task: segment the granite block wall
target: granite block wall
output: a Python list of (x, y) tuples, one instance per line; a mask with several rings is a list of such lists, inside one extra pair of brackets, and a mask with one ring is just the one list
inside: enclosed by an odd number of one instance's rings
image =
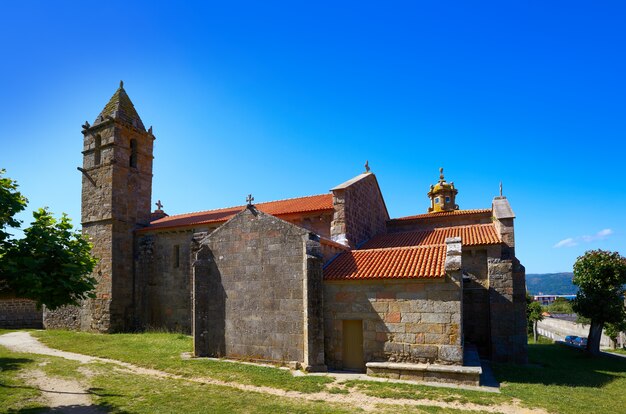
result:
[(40, 329), (43, 327), (42, 318), (42, 310), (37, 308), (34, 301), (26, 299), (11, 297), (10, 295), (4, 295), (0, 297), (0, 328), (11, 329), (33, 328)]
[(202, 240), (193, 267), (193, 305), (194, 353), (199, 356), (213, 356), (282, 362), (298, 361), (308, 369), (324, 369), (323, 346), (323, 327), (321, 313), (321, 272), (322, 260), (319, 242), (308, 231), (249, 207)]
[(527, 363), (527, 338), (525, 305), (525, 270), (517, 260), (505, 260), (494, 258), (490, 258), (488, 263), (490, 295), (490, 310), (492, 359), (496, 361), (507, 361), (521, 363)]
[[(79, 327), (83, 330), (102, 332), (122, 331), (132, 329), (135, 321), (133, 296), (134, 280), (134, 230), (149, 223), (151, 197), (153, 136), (151, 132), (144, 131), (120, 121), (109, 118), (94, 126), (84, 128), (83, 151), (81, 220), (84, 234), (90, 237), (94, 247), (92, 253), (99, 261), (93, 274), (98, 283), (96, 289), (96, 298), (84, 301), (82, 306), (74, 309), (67, 307), (62, 310), (45, 312), (46, 326)], [(136, 144), (136, 162), (131, 162), (131, 141)]]
[(461, 321), (461, 287), (459, 281), (444, 278), (437, 280), (422, 280), (334, 281), (324, 281), (324, 314), (326, 337), (325, 342), (327, 366), (337, 369), (342, 369), (343, 320), (363, 320), (364, 354), (365, 361), (456, 364), (462, 361), (461, 334), (462, 326)]
[(332, 240), (354, 248), (359, 246), (377, 234), (382, 234), (386, 232), (386, 224), (389, 216), (376, 179), (375, 175), (371, 173), (364, 173), (345, 183), (332, 189), (333, 197), (334, 213), (330, 231)]
[(481, 248), (463, 248), (462, 258), (464, 283), (463, 284), (463, 315), (464, 337), (465, 341), (473, 344), (477, 347), (479, 354), (485, 357), (490, 357), (491, 348), (489, 280), (488, 276), (487, 255), (487, 249)]
[(426, 217), (422, 216), (419, 220), (390, 220), (388, 223), (388, 233), (431, 230), (435, 228), (459, 226), (477, 224), (488, 224), (493, 222), (491, 212), (483, 212), (453, 216), (442, 216)]
[(192, 290), (191, 249), (193, 241), (193, 230), (171, 232), (164, 232), (153, 234), (137, 234), (137, 248), (138, 254), (135, 261), (136, 275), (135, 297), (137, 317), (136, 324), (142, 328), (157, 328), (186, 333), (191, 333), (192, 313), (192, 306), (191, 302)]

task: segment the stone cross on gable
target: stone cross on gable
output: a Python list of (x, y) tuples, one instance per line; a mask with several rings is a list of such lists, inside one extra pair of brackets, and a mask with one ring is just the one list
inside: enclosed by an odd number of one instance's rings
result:
[(250, 206), (251, 206), (253, 201), (254, 201), (254, 197), (250, 194), (249, 194), (246, 199), (247, 205)]
[(158, 210), (161, 210), (163, 206), (160, 200), (158, 200), (157, 203), (155, 203), (157, 207)]

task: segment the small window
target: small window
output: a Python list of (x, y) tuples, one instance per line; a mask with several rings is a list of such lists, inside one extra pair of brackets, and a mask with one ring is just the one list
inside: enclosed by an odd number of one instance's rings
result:
[(439, 197), (436, 197), (435, 199), (435, 203), (438, 203), (436, 204), (440, 203), (440, 201)]
[(94, 165), (100, 165), (101, 161), (101, 137), (102, 136), (98, 135), (95, 137), (94, 148)]
[(130, 144), (130, 150), (131, 150), (129, 162), (129, 166), (133, 168), (137, 168), (137, 143), (136, 139), (131, 139)]
[(445, 197), (445, 202), (448, 203), (450, 202), (450, 197), (446, 196), (448, 197)]
[(180, 266), (180, 247), (179, 245), (175, 245), (173, 249), (173, 260), (174, 268), (179, 268)]

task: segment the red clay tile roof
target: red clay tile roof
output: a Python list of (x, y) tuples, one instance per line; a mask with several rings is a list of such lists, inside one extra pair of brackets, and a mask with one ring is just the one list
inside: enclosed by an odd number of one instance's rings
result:
[(429, 218), (440, 217), (458, 216), (465, 215), (478, 214), (491, 213), (491, 209), (471, 209), (467, 210), (463, 210), (445, 211), (439, 212), (427, 213), (416, 215), (397, 218), (390, 220), (392, 221), (399, 220), (397, 221), (405, 220), (409, 220)]
[(445, 276), (445, 266), (446, 246), (441, 244), (436, 246), (425, 246), (383, 249), (355, 250), (343, 253), (325, 267), (323, 273), (325, 280), (353, 280), (399, 278), (437, 278)]
[[(255, 204), (255, 207), (265, 213), (280, 217), (291, 214), (304, 213), (329, 210), (327, 211), (333, 211), (332, 194), (317, 195), (276, 201)], [(226, 222), (236, 214), (244, 209), (245, 206), (232, 207), (184, 214), (165, 217), (151, 222), (150, 226), (140, 230), (147, 231), (158, 229), (165, 229), (212, 223), (219, 223)]]
[(382, 279), (391, 278), (436, 278), (445, 276), (445, 260), (446, 250), (445, 239), (449, 237), (460, 237), (464, 246), (497, 244), (502, 243), (493, 224), (475, 224), (473, 225), (439, 228), (432, 230), (386, 234), (374, 237), (360, 249), (342, 253), (324, 268), (324, 280), (333, 280)]
[(377, 236), (366, 243), (362, 248), (366, 249), (404, 247), (423, 245), (432, 245), (445, 244), (445, 239), (449, 237), (461, 237), (461, 241), (463, 246), (483, 245), (500, 244), (501, 240), (493, 224), (475, 224), (471, 225), (437, 228), (429, 230), (411, 232), (393, 233)]

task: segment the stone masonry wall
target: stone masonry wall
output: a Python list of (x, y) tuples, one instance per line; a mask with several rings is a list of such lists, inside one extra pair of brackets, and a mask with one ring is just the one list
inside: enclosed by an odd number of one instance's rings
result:
[(35, 302), (31, 300), (4, 296), (0, 297), (0, 328), (10, 329), (33, 328), (39, 329), (43, 327), (42, 320), (42, 310), (37, 308)]
[[(149, 132), (143, 131), (113, 119), (108, 119), (96, 126), (84, 130), (83, 151), (81, 220), (84, 233), (90, 237), (94, 247), (92, 253), (99, 261), (93, 274), (98, 283), (95, 290), (96, 297), (85, 301), (80, 309), (65, 308), (61, 311), (46, 312), (46, 326), (57, 326), (76, 327), (75, 319), (80, 319), (80, 330), (107, 332), (120, 331), (132, 329), (135, 321), (133, 296), (134, 280), (134, 230), (149, 223), (152, 179), (153, 145), (154, 136)], [(137, 154), (136, 165), (131, 165), (131, 140), (136, 142)]]
[(490, 307), (489, 282), (487, 260), (487, 249), (483, 248), (464, 248), (462, 256), (464, 282), (463, 287), (464, 296), (463, 305), (463, 315), (464, 337), (465, 341), (473, 344), (477, 347), (479, 354), (485, 357), (490, 357), (491, 343), (490, 338), (491, 334), (490, 327)]
[(136, 301), (138, 324), (141, 328), (157, 328), (186, 333), (191, 333), (192, 311), (191, 297), (192, 293), (191, 284), (192, 275), (191, 266), (191, 248), (193, 237), (193, 230), (173, 232), (165, 232), (153, 234), (138, 234), (137, 239), (137, 247), (138, 255), (135, 263), (136, 269)]
[(112, 267), (112, 244), (113, 224), (108, 220), (97, 225), (83, 224), (83, 234), (87, 235), (93, 245), (92, 255), (99, 259), (92, 274), (97, 282), (95, 294), (97, 298), (85, 300), (82, 306), (66, 306), (53, 311), (44, 311), (44, 325), (48, 328), (58, 328), (77, 329), (87, 331), (106, 331), (110, 326), (110, 307), (112, 287), (111, 281)]
[(328, 366), (337, 369), (342, 369), (342, 332), (343, 320), (363, 320), (364, 354), (365, 361), (385, 361), (396, 362), (457, 364), (462, 360), (461, 337), (461, 289), (460, 284), (447, 278), (439, 280), (399, 280), (324, 282), (324, 312), (326, 339), (325, 350)]
[(435, 228), (459, 226), (477, 224), (487, 224), (492, 223), (492, 219), (490, 211), (485, 213), (479, 213), (455, 216), (423, 217), (417, 220), (392, 220), (388, 222), (388, 233), (430, 230)]
[(330, 231), (333, 214), (329, 213), (325, 213), (321, 214), (301, 214), (285, 217), (281, 217), (283, 220), (304, 228), (321, 236), (327, 238), (331, 237)]
[(331, 239), (335, 241), (354, 248), (359, 246), (374, 236), (386, 232), (386, 225), (389, 216), (376, 179), (375, 175), (371, 173), (365, 173), (333, 189), (333, 203), (335, 211), (331, 225)]
[(72, 306), (63, 306), (52, 311), (51, 311), (44, 307), (43, 312), (43, 324), (45, 329), (58, 329), (81, 330), (81, 324), (83, 320), (82, 316), (83, 314), (83, 308), (80, 306)]
[[(135, 251), (135, 325), (138, 329), (153, 328), (192, 333), (192, 257), (200, 246), (194, 245), (194, 233), (200, 231), (210, 234), (219, 226), (205, 225), (199, 229), (191, 228), (170, 231), (148, 232), (136, 232)], [(290, 222), (325, 237), (329, 237), (331, 214), (320, 214), (294, 215), (286, 217), (285, 221)], [(343, 250), (328, 243), (322, 246), (322, 253), (325, 258), (331, 258)], [(175, 249), (178, 245), (178, 268), (175, 262)]]
[(490, 296), (492, 359), (496, 361), (508, 361), (522, 363), (527, 362), (527, 333), (525, 307), (525, 270), (517, 260), (504, 260), (490, 258), (488, 263)]
[(319, 246), (308, 231), (249, 207), (204, 239), (194, 264), (194, 353), (200, 356), (222, 356), (236, 358), (284, 362), (297, 361), (308, 367), (322, 370), (324, 361), (322, 341), (323, 329), (321, 313), (321, 256)]

